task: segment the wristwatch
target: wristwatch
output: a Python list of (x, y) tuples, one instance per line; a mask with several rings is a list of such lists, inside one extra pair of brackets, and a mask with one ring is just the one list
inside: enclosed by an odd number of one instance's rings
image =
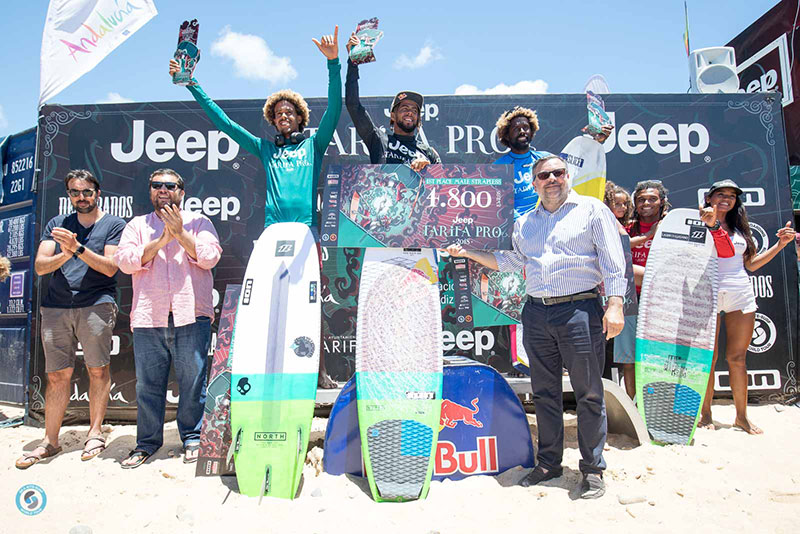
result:
[(85, 247), (84, 245), (80, 245), (76, 250), (73, 255), (73, 258), (76, 258), (85, 252)]
[(711, 231), (716, 231), (720, 229), (721, 227), (721, 225), (719, 219), (715, 222), (714, 226), (707, 226), (707, 228)]

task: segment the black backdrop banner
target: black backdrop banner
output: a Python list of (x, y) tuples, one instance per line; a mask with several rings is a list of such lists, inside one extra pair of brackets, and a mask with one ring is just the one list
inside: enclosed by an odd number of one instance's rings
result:
[[(126, 220), (151, 211), (146, 180), (154, 169), (167, 166), (179, 172), (186, 181), (185, 209), (204, 213), (212, 220), (220, 236), (224, 254), (214, 272), (214, 303), (218, 314), (227, 284), (240, 284), (252, 246), (264, 227), (265, 173), (258, 158), (244, 151), (213, 126), (194, 101), (80, 106), (46, 106), (41, 113), (40, 167), (37, 233), (50, 218), (71, 209), (63, 187), (63, 177), (70, 168), (89, 168), (102, 183), (101, 208)], [(631, 190), (640, 179), (661, 179), (668, 189), (674, 207), (695, 207), (711, 182), (732, 177), (745, 191), (747, 209), (760, 247), (775, 243), (775, 232), (792, 217), (785, 138), (779, 98), (774, 94), (698, 95), (671, 94), (616, 94), (603, 96), (616, 129), (605, 144), (609, 179)], [(538, 149), (559, 153), (587, 122), (585, 94), (568, 95), (458, 96), (428, 96), (422, 116), (423, 135), (439, 152), (444, 163), (493, 163), (506, 149), (497, 141), (494, 125), (501, 112), (520, 104), (537, 110), (541, 127), (533, 142)], [(754, 387), (774, 393), (797, 391), (796, 362), (797, 267), (794, 247), (788, 247), (773, 261), (752, 276), (759, 307), (756, 333), (747, 359)], [(341, 382), (352, 376), (355, 347), (355, 308), (361, 256), (359, 249), (323, 249), (323, 324), (328, 371)], [(131, 301), (131, 278), (119, 272), (118, 303), (120, 307), (112, 357), (112, 386), (109, 416), (135, 413), (135, 378), (129, 316)], [(507, 327), (492, 327), (463, 331), (446, 323), (444, 345), (447, 353), (461, 353), (503, 369), (509, 360)], [(327, 152), (322, 176), (328, 165), (368, 163), (368, 155), (345, 112)], [(262, 117), (263, 100), (219, 101), (230, 117), (255, 134), (271, 138), (273, 134)], [(44, 362), (39, 335), (32, 335), (31, 406), (41, 412)], [(86, 419), (88, 379), (80, 368), (76, 369), (69, 415)], [(388, 125), (388, 96), (361, 99), (376, 123)], [(312, 127), (317, 125), (325, 108), (325, 99), (309, 99)], [(37, 278), (33, 309), (37, 309), (48, 279)], [(723, 362), (718, 368), (718, 387), (725, 389), (728, 376)], [(171, 380), (167, 399), (173, 404), (179, 392)]]

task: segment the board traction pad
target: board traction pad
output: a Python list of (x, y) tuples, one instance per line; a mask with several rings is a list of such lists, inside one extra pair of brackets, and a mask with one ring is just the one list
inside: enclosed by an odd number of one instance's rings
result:
[(436, 262), (432, 251), (408, 252), (398, 249), (367, 249), (361, 281), (356, 356), (356, 384), (359, 424), (365, 469), (375, 501), (406, 501), (425, 497), (431, 480), (441, 406), (442, 377), (441, 316), (439, 305)]

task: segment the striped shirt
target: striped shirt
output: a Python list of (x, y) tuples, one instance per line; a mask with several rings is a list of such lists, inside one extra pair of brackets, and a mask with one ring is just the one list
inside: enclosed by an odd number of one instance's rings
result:
[(625, 261), (614, 215), (600, 200), (570, 191), (564, 203), (553, 213), (548, 212), (541, 203), (533, 210), (524, 215), (515, 222), (512, 238), (513, 251), (495, 252), (499, 270), (505, 272), (525, 269), (527, 294), (536, 297), (553, 297), (564, 296), (591, 290), (604, 281), (606, 295), (612, 296), (624, 296), (626, 290)]

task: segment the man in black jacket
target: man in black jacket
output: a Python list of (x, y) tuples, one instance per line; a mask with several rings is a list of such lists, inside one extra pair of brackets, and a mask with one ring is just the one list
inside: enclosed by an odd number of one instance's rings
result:
[[(371, 164), (388, 163), (409, 164), (417, 173), (427, 165), (442, 163), (438, 153), (415, 132), (420, 125), (421, 113), (424, 101), (422, 95), (411, 91), (402, 91), (395, 96), (392, 103), (390, 117), (391, 134), (382, 127), (376, 127), (371, 118), (359, 100), (358, 67), (349, 60), (345, 86), (345, 103), (357, 132), (367, 147)], [(359, 42), (354, 32), (347, 44), (348, 51)]]

